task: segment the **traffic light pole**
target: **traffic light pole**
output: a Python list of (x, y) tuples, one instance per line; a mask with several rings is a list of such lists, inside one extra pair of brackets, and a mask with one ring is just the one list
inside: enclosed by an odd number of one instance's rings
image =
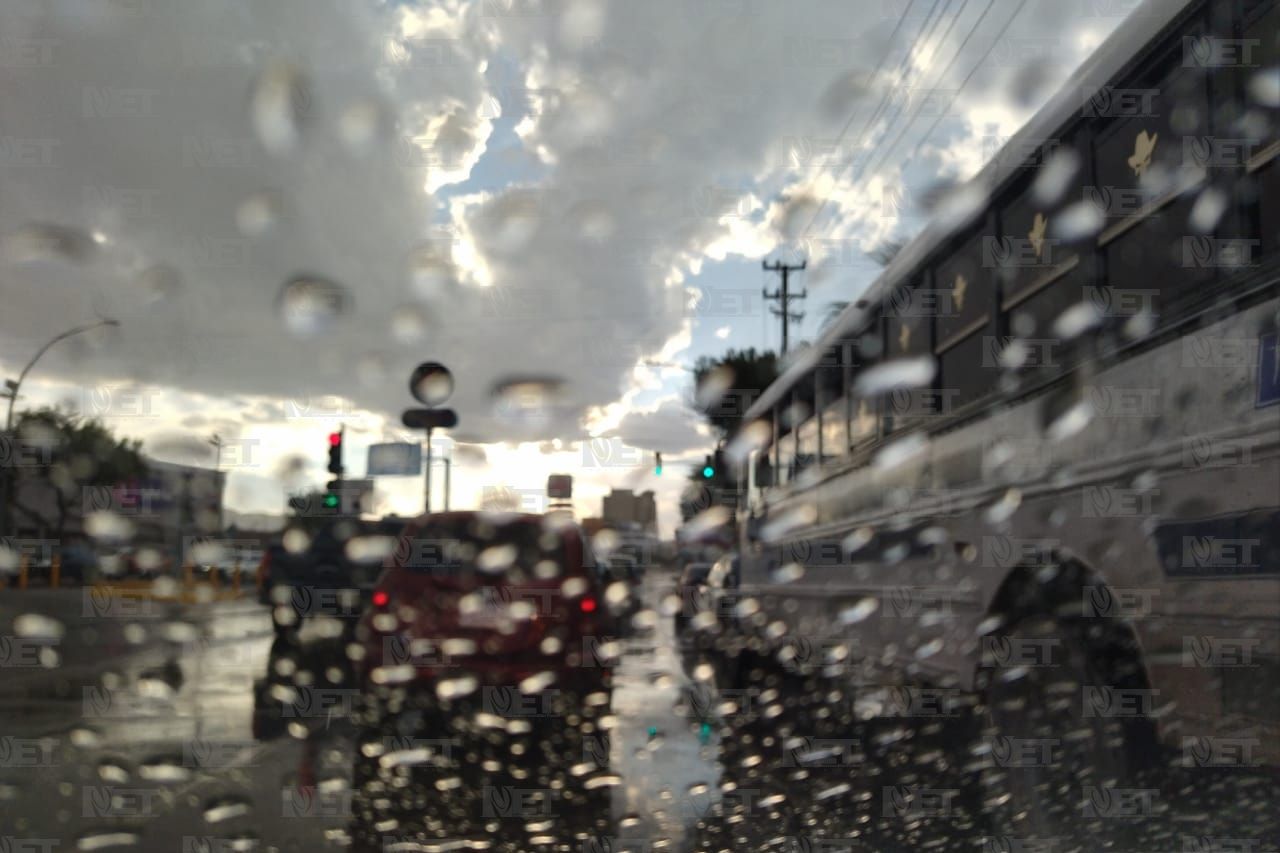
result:
[(425, 470), (425, 513), (429, 514), (431, 511), (431, 485), (432, 463), (433, 459), (432, 450), (432, 428), (427, 426), (426, 431), (427, 448)]

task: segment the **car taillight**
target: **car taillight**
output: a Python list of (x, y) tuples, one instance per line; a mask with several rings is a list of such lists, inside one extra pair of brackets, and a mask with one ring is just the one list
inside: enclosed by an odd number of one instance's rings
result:
[(390, 599), (389, 593), (383, 590), (376, 590), (372, 596), (372, 602), (375, 607), (380, 608), (385, 608), (388, 606)]
[(593, 613), (597, 608), (597, 600), (590, 596), (586, 596), (579, 600), (579, 607), (583, 613)]

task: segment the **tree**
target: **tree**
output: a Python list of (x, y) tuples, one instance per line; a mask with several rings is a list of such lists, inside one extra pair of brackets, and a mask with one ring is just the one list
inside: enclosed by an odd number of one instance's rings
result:
[(720, 358), (703, 356), (695, 363), (694, 372), (697, 391), (696, 407), (711, 425), (726, 435), (739, 427), (747, 409), (778, 376), (777, 355), (769, 351), (759, 352), (752, 348), (742, 350), (729, 350)]
[[(24, 455), (24, 463), (12, 472), (18, 481), (12, 506), (34, 526), (60, 540), (74, 511), (84, 507), (86, 489), (114, 487), (145, 476), (147, 467), (141, 452), (141, 441), (117, 438), (100, 420), (84, 418), (55, 408), (42, 408), (20, 414), (13, 432), (19, 442), (32, 450)], [(51, 497), (54, 518), (25, 503), (35, 496), (22, 488), (23, 482), (29, 482)]]
[[(880, 243), (867, 252), (866, 255), (881, 268), (886, 268), (896, 257), (906, 245), (905, 241), (891, 238)], [(837, 300), (828, 303), (824, 310), (823, 329), (836, 321), (839, 317), (852, 302), (846, 300)]]

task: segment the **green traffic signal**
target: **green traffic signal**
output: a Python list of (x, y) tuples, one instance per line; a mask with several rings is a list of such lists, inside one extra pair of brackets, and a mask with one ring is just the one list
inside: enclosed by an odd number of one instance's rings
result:
[(339, 496), (333, 493), (329, 493), (324, 495), (322, 503), (325, 508), (333, 509), (339, 507)]
[(715, 472), (713, 467), (709, 466), (705, 466), (702, 470), (702, 474), (704, 478), (709, 479), (713, 477)]
[(656, 476), (661, 476), (663, 470), (661, 465), (659, 465), (654, 467), (654, 472)]

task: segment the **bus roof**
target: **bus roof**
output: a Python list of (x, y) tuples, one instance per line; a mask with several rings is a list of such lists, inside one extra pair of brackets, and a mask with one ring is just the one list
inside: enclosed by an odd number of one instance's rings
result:
[[(1091, 95), (1119, 76), (1131, 64), (1139, 60), (1142, 49), (1196, 0), (1144, 0), (1082, 64), (1073, 76), (1010, 139), (969, 183), (992, 196), (1019, 173), (1024, 163), (1001, 155), (1006, 151), (1030, 151), (1049, 140), (1081, 110), (1086, 92)], [(919, 266), (933, 250), (972, 224), (972, 220), (941, 222), (935, 218), (915, 238), (911, 239), (863, 293), (864, 308), (853, 302), (843, 311), (814, 344), (798, 354), (780, 377), (768, 386), (744, 416), (744, 423), (763, 417), (795, 383), (815, 367), (826, 349), (865, 326), (885, 293)]]

